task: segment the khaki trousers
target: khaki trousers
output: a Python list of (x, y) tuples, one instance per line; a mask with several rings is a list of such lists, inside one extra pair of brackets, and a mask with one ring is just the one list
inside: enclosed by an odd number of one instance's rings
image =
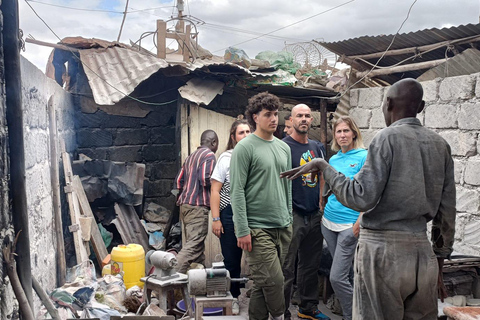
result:
[(289, 247), (292, 235), (292, 226), (284, 228), (260, 229), (251, 229), (252, 243), (252, 252), (244, 251), (250, 270), (253, 285), (249, 305), (249, 320), (267, 320), (270, 314), (275, 317), (283, 315), (285, 310), (284, 287), (284, 279), (282, 271), (282, 266)]

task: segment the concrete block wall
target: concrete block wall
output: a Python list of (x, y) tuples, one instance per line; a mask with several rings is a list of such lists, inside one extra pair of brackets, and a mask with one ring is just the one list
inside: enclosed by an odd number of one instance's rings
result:
[[(46, 77), (43, 73), (23, 57), (21, 63), (23, 116), (24, 126), (25, 156), (27, 199), (29, 218), (29, 226), (32, 274), (36, 277), (44, 289), (48, 292), (56, 288), (56, 232), (53, 214), (52, 187), (50, 173), (50, 162), (59, 160), (50, 158), (50, 135), (48, 110), (47, 106), (49, 101), (56, 108), (57, 128), (60, 138), (65, 142), (66, 150), (70, 152), (76, 149), (75, 135), (73, 122), (74, 110), (72, 96), (66, 92), (54, 81)], [(36, 295), (34, 295), (35, 310), (39, 310), (41, 304)], [(66, 228), (66, 220), (63, 227)]]
[(93, 159), (142, 163), (146, 164), (146, 184), (144, 189), (146, 200), (152, 200), (172, 211), (175, 205), (175, 199), (171, 192), (174, 180), (179, 167), (176, 145), (175, 129), (177, 109), (176, 102), (168, 105), (155, 107), (144, 118), (112, 115), (99, 110), (94, 113), (87, 113), (77, 110), (76, 124), (77, 132), (78, 153), (82, 153)]
[[(424, 126), (438, 132), (450, 144), (455, 164), (455, 178), (457, 189), (457, 222), (456, 229), (455, 250), (461, 253), (480, 256), (480, 200), (480, 74), (466, 75), (422, 82), (426, 106), (424, 111), (417, 116)], [(385, 127), (381, 106), (385, 94), (389, 88), (369, 88), (352, 90), (351, 108), (350, 113), (360, 127), (367, 147), (377, 132)]]

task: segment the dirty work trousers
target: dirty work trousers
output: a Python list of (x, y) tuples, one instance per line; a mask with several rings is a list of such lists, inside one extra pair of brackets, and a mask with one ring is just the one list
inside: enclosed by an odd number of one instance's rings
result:
[(322, 224), (322, 233), (327, 243), (328, 248), (333, 260), (330, 272), (330, 281), (336, 296), (339, 300), (343, 311), (343, 318), (346, 320), (352, 320), (353, 289), (353, 286), (350, 280), (351, 276), (353, 259), (354, 259), (356, 245), (358, 240), (353, 233), (353, 227), (339, 232), (331, 231)]
[(180, 273), (186, 273), (191, 263), (195, 262), (205, 265), (205, 257), (204, 253), (205, 249), (205, 240), (208, 233), (208, 218), (209, 208), (198, 206), (193, 206), (186, 204), (182, 204), (180, 207), (180, 218), (183, 225), (183, 229), (185, 233), (185, 243), (182, 243), (182, 248), (177, 256), (177, 263), (176, 270)]
[(293, 216), (293, 235), (283, 267), (283, 272), (285, 279), (284, 285), (285, 315), (287, 319), (291, 317), (290, 311), (288, 309), (290, 303), (295, 275), (295, 261), (298, 254), (297, 279), (297, 289), (300, 299), (300, 303), (299, 307), (304, 311), (311, 312), (316, 310), (319, 302), (318, 276), (323, 244), (323, 237), (321, 231), (321, 214), (317, 213), (313, 215), (307, 216), (297, 213), (294, 209)]
[(252, 252), (244, 251), (250, 270), (251, 277), (253, 282), (249, 305), (249, 320), (267, 320), (270, 314), (275, 317), (283, 315), (285, 309), (284, 290), (284, 279), (282, 271), (282, 267), (292, 236), (292, 226), (284, 228), (258, 229), (251, 229), (252, 245)]
[(365, 229), (361, 229), (355, 257), (355, 263), (353, 315), (354, 320), (388, 319), (393, 320), (433, 320), (437, 319), (437, 294), (438, 262), (424, 231), (418, 233), (398, 231), (377, 231)]

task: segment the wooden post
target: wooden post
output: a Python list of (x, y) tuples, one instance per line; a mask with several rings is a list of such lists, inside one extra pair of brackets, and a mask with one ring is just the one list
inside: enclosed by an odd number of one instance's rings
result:
[(429, 69), (439, 65), (446, 62), (446, 59), (440, 59), (436, 60), (410, 64), (399, 66), (389, 68), (379, 69), (374, 70), (369, 73), (368, 71), (356, 72), (356, 77), (360, 78), (368, 74), (368, 77), (373, 77), (383, 75), (389, 75), (389, 74), (405, 72), (409, 71), (425, 69)]
[(184, 39), (183, 44), (183, 59), (185, 62), (189, 62), (190, 53), (192, 55), (192, 59), (195, 59), (193, 52), (193, 49), (191, 53), (190, 51), (191, 49), (190, 40), (191, 26), (189, 23), (186, 27), (186, 31), (184, 35), (183, 34)]
[(327, 138), (327, 131), (328, 133), (327, 126), (327, 104), (325, 99), (322, 99), (318, 102), (320, 103), (321, 125), (322, 134), (321, 139), (326, 151), (326, 157), (328, 158)]
[(162, 20), (157, 20), (157, 57), (162, 59), (166, 59), (166, 22)]
[(64, 246), (63, 227), (61, 208), (60, 191), (59, 165), (57, 129), (56, 122), (56, 111), (53, 102), (53, 96), (51, 96), (48, 101), (49, 120), (50, 142), (50, 170), (52, 194), (52, 202), (54, 217), (54, 221), (57, 246), (56, 246), (57, 276), (57, 286), (61, 286), (65, 283), (66, 267), (65, 250)]

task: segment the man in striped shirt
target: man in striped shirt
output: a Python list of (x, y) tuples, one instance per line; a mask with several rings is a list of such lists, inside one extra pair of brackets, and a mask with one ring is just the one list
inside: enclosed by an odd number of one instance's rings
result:
[(201, 136), (201, 146), (187, 158), (176, 178), (176, 187), (179, 191), (177, 203), (180, 207), (180, 218), (184, 226), (185, 238), (185, 242), (177, 256), (177, 272), (182, 273), (186, 272), (191, 263), (195, 262), (201, 264), (205, 264), (205, 257), (204, 253), (205, 245), (204, 241), (208, 233), (208, 214), (210, 207), (210, 177), (212, 173), (216, 162), (215, 153), (218, 148), (218, 135), (212, 130), (205, 130)]

